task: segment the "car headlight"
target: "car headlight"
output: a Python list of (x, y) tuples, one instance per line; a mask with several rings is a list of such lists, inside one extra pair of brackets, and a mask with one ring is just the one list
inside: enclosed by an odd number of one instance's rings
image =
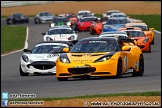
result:
[(60, 61), (63, 63), (70, 63), (69, 59), (64, 57), (60, 57)]
[(70, 26), (71, 24), (71, 22), (67, 22), (67, 25)]
[(22, 55), (22, 59), (26, 62), (29, 62), (29, 59), (26, 55)]
[(76, 37), (72, 36), (67, 39), (69, 40), (74, 40), (75, 38)]
[(105, 56), (98, 59), (93, 62), (102, 62), (107, 60), (111, 58), (112, 55), (108, 55), (110, 56)]
[(145, 43), (148, 42), (149, 39), (147, 38), (145, 38), (143, 42)]
[(49, 37), (46, 37), (46, 40), (49, 41), (53, 41), (53, 39)]
[(80, 26), (83, 26), (82, 22), (81, 24), (80, 22)]
[(52, 22), (50, 26), (53, 27), (56, 25), (53, 23)]

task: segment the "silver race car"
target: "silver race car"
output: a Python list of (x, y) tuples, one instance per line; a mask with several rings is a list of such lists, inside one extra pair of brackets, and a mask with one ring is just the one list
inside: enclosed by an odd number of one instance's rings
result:
[(78, 40), (78, 32), (73, 30), (72, 28), (66, 25), (61, 25), (63, 26), (55, 26), (49, 29), (48, 32), (44, 33), (41, 34), (44, 35), (44, 41), (69, 41), (73, 43), (73, 44), (77, 44), (76, 43)]
[(52, 18), (56, 17), (49, 12), (41, 12), (37, 14), (34, 18), (34, 19), (35, 24), (39, 24), (38, 23), (40, 24), (43, 23), (49, 23), (54, 19)]
[(21, 56), (20, 61), (20, 68), (19, 66), (20, 71), (20, 75), (23, 76), (28, 76), (30, 72), (31, 73), (35, 74), (44, 73), (56, 73), (56, 60), (61, 53), (64, 53), (62, 49), (66, 47), (70, 48), (73, 47), (73, 44), (69, 42), (65, 41), (57, 41), (55, 42), (41, 42), (37, 44), (36, 44), (32, 50), (26, 49), (24, 49), (24, 54)]

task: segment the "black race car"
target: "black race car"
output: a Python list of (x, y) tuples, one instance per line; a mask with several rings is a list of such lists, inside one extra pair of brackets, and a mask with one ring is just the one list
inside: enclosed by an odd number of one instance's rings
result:
[(49, 26), (52, 27), (57, 26), (66, 25), (71, 26), (69, 24), (70, 22), (68, 18), (69, 17), (61, 16), (63, 17), (58, 16), (60, 17), (54, 17), (52, 21)]
[(6, 22), (8, 24), (12, 24), (21, 23), (25, 23), (23, 22), (29, 23), (29, 18), (23, 14), (21, 13), (17, 13), (13, 14), (11, 16), (7, 17)]

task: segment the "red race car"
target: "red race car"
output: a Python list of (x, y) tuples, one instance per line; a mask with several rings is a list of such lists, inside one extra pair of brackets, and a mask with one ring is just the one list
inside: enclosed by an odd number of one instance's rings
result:
[(102, 23), (101, 18), (97, 18), (99, 19), (96, 21), (91, 21), (90, 28), (90, 34), (94, 35), (95, 34), (101, 34), (102, 30)]
[(79, 32), (80, 31), (89, 31), (90, 29), (91, 21), (97, 21), (97, 17), (95, 16), (86, 16), (88, 17), (83, 17), (77, 20), (76, 22), (76, 26)]

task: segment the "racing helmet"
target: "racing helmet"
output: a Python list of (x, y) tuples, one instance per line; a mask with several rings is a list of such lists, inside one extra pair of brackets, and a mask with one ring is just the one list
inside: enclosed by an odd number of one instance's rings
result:
[(99, 18), (97, 18), (98, 21), (102, 21), (101, 20), (100, 16)]

